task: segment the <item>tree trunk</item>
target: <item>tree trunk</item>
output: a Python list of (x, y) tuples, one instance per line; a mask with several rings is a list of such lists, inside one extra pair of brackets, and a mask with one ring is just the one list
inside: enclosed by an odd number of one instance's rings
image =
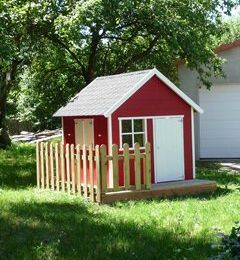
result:
[(7, 104), (6, 90), (7, 86), (2, 85), (1, 87), (0, 85), (0, 149), (4, 149), (11, 144), (11, 140), (9, 136), (7, 131), (6, 120), (6, 102)]

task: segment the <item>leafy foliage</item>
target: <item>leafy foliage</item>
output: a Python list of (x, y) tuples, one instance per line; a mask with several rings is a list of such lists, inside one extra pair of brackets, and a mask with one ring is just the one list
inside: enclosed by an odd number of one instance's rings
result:
[(212, 259), (228, 259), (230, 258), (235, 260), (239, 260), (240, 258), (240, 222), (236, 222), (234, 226), (232, 228), (230, 235), (227, 235), (222, 232), (217, 233), (219, 234), (217, 235), (221, 237), (220, 253), (216, 256), (211, 258)]
[(34, 56), (31, 66), (25, 70), (20, 80), (19, 86), (21, 90), (16, 92), (14, 98), (17, 102), (17, 116), (21, 121), (28, 120), (34, 123), (35, 129), (54, 128), (57, 124), (61, 124), (59, 118), (52, 118), (53, 113), (61, 106), (75, 93), (79, 91), (81, 86), (83, 86), (83, 78), (78, 74), (76, 66), (69, 61), (69, 57), (65, 52), (61, 53), (53, 46), (52, 48), (46, 47), (48, 51)]
[[(230, 14), (231, 10), (240, 0), (206, 0), (188, 1), (164, 0), (160, 1), (152, 0), (94, 0), (74, 1), (70, 0), (36, 1), (0, 0), (0, 20), (3, 24), (0, 34), (2, 57), (0, 66), (5, 67), (1, 71), (4, 79), (9, 68), (14, 72), (16, 81), (12, 80), (3, 101), (4, 105), (10, 92), (15, 88), (13, 95), (18, 102), (19, 117), (32, 118), (35, 124), (44, 127), (51, 127), (54, 122), (49, 119), (51, 114), (56, 108), (67, 102), (68, 98), (98, 76), (125, 72), (131, 70), (143, 69), (155, 66), (173, 80), (177, 80), (175, 64), (176, 59), (184, 59), (188, 67), (196, 69), (202, 82), (206, 85), (210, 86), (209, 78), (212, 74), (217, 75), (222, 74), (221, 61), (212, 50), (215, 37), (220, 37), (226, 29), (222, 26), (221, 13)], [(204, 70), (202, 64), (206, 65)]]
[(236, 223), (236, 226), (233, 227), (229, 236), (224, 236), (223, 240), (223, 244), (227, 250), (229, 250), (232, 257), (238, 259), (240, 258), (240, 222)]
[(217, 44), (233, 42), (235, 40), (240, 39), (240, 19), (238, 18), (236, 18), (229, 21), (224, 25), (226, 28), (226, 32), (218, 39)]

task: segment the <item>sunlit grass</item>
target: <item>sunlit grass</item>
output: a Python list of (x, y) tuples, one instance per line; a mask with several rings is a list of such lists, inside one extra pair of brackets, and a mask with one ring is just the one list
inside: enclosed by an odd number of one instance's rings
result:
[(217, 254), (217, 249), (211, 246), (217, 241), (216, 232), (217, 228), (229, 233), (232, 224), (240, 218), (240, 176), (234, 173), (221, 170), (217, 164), (198, 166), (197, 177), (217, 180), (219, 187), (215, 193), (206, 195), (182, 197), (167, 199), (119, 202), (109, 206), (105, 205), (99, 205), (87, 202), (76, 196), (71, 196), (61, 193), (46, 191), (38, 191), (35, 187), (35, 147), (28, 145), (13, 146), (10, 150), (0, 152), (0, 259), (133, 259), (206, 259), (211, 256)]

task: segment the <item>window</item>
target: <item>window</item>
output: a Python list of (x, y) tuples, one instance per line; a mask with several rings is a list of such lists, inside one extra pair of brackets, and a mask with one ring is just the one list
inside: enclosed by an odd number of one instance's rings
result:
[(121, 148), (124, 143), (128, 143), (131, 148), (135, 145), (133, 144), (137, 142), (140, 144), (140, 147), (144, 147), (144, 145), (146, 141), (146, 130), (145, 132), (146, 126), (146, 120), (142, 119), (121, 119), (120, 122), (120, 142)]

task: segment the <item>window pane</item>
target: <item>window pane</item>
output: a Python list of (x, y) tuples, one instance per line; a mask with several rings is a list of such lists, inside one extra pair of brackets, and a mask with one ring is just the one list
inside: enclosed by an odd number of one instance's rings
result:
[(132, 135), (122, 135), (122, 144), (126, 143), (129, 144), (130, 148), (131, 147), (133, 146), (132, 139)]
[(145, 146), (144, 145), (145, 140), (144, 139), (144, 134), (135, 134), (134, 136), (134, 140), (135, 144), (136, 142), (140, 144), (141, 147)]
[(135, 119), (134, 122), (134, 132), (143, 132), (144, 130), (144, 120), (142, 119)]
[(130, 120), (122, 120), (122, 133), (131, 133), (132, 131), (132, 121)]

